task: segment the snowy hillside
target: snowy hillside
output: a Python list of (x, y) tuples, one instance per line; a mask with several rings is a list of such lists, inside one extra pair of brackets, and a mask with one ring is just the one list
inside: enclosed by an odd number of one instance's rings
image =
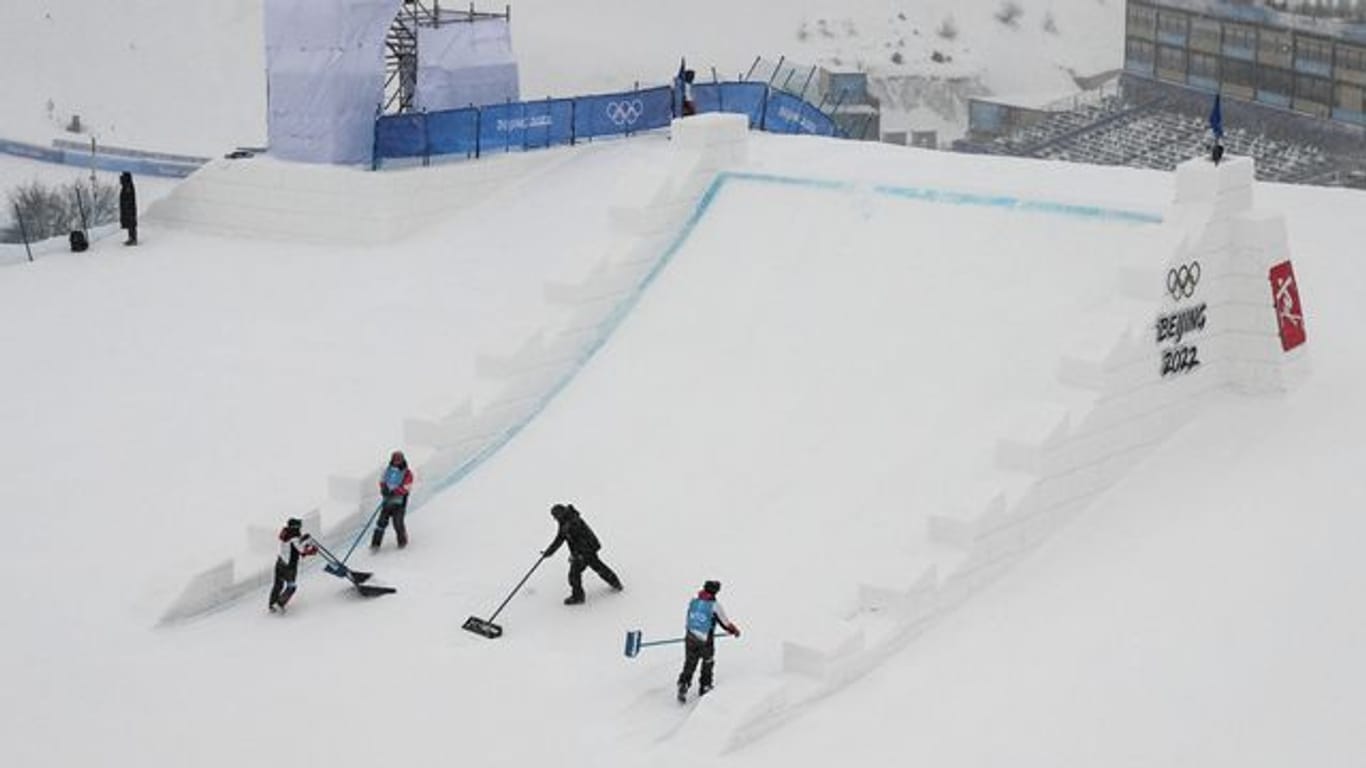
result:
[[(1366, 327), (1363, 192), (1236, 182), (1245, 160), (1195, 166), (1177, 206), (1173, 173), (945, 153), (810, 137), (744, 134), (743, 121), (708, 115), (659, 134), (382, 173), (254, 159), (217, 160), (183, 183), (144, 181), (140, 247), (106, 236), (80, 255), (49, 247), (33, 265), (0, 248), (0, 479), (10, 517), (0, 577), (12, 590), (0, 644), (0, 766), (529, 766), (1029, 766), (1355, 767), (1366, 764), (1364, 592)], [(943, 78), (948, 92), (1065, 93), (1071, 76), (1118, 65), (1120, 0), (1022, 0), (1011, 24), (992, 2), (525, 0), (512, 9), (526, 95), (599, 90), (668, 77), (682, 55), (702, 71), (742, 72), (757, 54), (867, 66), (892, 99), (927, 93), (923, 77)], [(74, 113), (110, 143), (207, 154), (264, 140), (259, 0), (201, 3), (28, 0), (0, 4), (0, 137), (49, 141)], [(1228, 363), (1159, 382), (1151, 338), (1170, 259), (1198, 247), (1208, 275), (1258, 297), (1217, 311), (1269, 326), (1265, 271), (1234, 275), (1235, 260), (1293, 258), (1310, 341), (1294, 357), (1288, 392), (1194, 395), (1169, 423), (1143, 408)], [(374, 505), (374, 475), (394, 448), (406, 449), (417, 472), (408, 548), (358, 549), (350, 563), (398, 593), (369, 600), (310, 560), (285, 616), (265, 610), (280, 522), (295, 515), (343, 547)], [(1120, 467), (1103, 491), (1063, 498), (1037, 516), (1006, 516), (1041, 498), (1047, 451), (1109, 406), (1145, 427), (1146, 454), (1106, 435), (1093, 478)], [(622, 655), (628, 629), (651, 641), (678, 638), (686, 604), (706, 578), (724, 582), (720, 597), (744, 636), (718, 642), (716, 691), (678, 705), (679, 644)], [(617, 594), (588, 572), (586, 605), (565, 607), (565, 553), (540, 563), (561, 501), (581, 508), (626, 588)], [(0, 155), (0, 184), (83, 174)], [(491, 641), (461, 629), (468, 616), (487, 618), (534, 564)], [(1275, 342), (1218, 320), (1229, 349)], [(1265, 212), (1190, 228), (1250, 201)], [(902, 101), (905, 120), (935, 120)]]
[[(682, 55), (706, 77), (713, 66), (725, 78), (747, 71), (756, 56), (864, 69), (883, 81), (875, 88), (887, 98), (889, 127), (942, 127), (952, 121), (925, 108), (932, 105), (945, 115), (963, 107), (956, 99), (969, 91), (1067, 95), (1075, 90), (1071, 74), (1089, 75), (1120, 66), (1123, 12), (1121, 0), (1019, 0), (1020, 15), (1007, 23), (997, 20), (1005, 1), (761, 0), (741, 3), (705, 0), (681, 5), (661, 0), (524, 0), (513, 4), (514, 43), (521, 65), (522, 91), (528, 97), (617, 90), (637, 82), (666, 82)], [(209, 4), (146, 0), (136, 3), (30, 0), (0, 5), (0, 87), (0, 137), (47, 142), (77, 114), (104, 143), (212, 155), (234, 146), (264, 144), (265, 100), (261, 0), (233, 0)]]
[[(622, 236), (620, 207), (669, 162), (672, 143), (653, 137), (390, 175), (392, 179), (467, 178), (518, 163), (492, 195), (391, 246), (344, 247), (152, 227), (139, 250), (102, 242), (88, 255), (53, 255), (0, 280), (0, 355), (32, 363), (29, 375), (4, 378), (0, 473), (23, 520), (0, 575), (20, 584), (0, 671), (18, 697), (0, 726), (4, 763), (37, 767), (117, 760), (152, 765), (448, 763), (457, 755), (487, 765), (684, 765), (738, 742), (720, 763), (754, 767), (913, 759), (942, 766), (1152, 764), (1197, 754), (1205, 765), (1281, 764), (1308, 756), (1359, 758), (1366, 754), (1344, 714), (1359, 709), (1363, 670), (1344, 643), (1366, 630), (1364, 613), (1329, 596), (1365, 585), (1352, 550), (1366, 488), (1352, 470), (1365, 416), (1350, 394), (1362, 386), (1360, 295), (1366, 274), (1339, 253), (1361, 236), (1355, 192), (1261, 188), (1260, 201), (1287, 212), (1317, 354), (1314, 378), (1290, 399), (1226, 400), (1105, 496), (1062, 536), (866, 679), (762, 723), (753, 707), (776, 691), (805, 691), (782, 672), (785, 641), (817, 642), (852, 613), (858, 583), (906, 583), (930, 563), (952, 568), (955, 555), (926, 540), (925, 526), (985, 480), (1004, 419), (1020, 404), (1062, 396), (1052, 375), (1058, 354), (1088, 332), (1077, 319), (1106, 301), (1120, 263), (1143, 257), (1156, 225), (995, 204), (945, 204), (923, 190), (978, 190), (992, 197), (1162, 213), (1172, 193), (1167, 174), (939, 154), (818, 139), (753, 135), (744, 176), (721, 189), (609, 340), (538, 417), (474, 472), (414, 510), (412, 547), (356, 557), (400, 594), (365, 603), (320, 570), (307, 570), (289, 616), (268, 616), (260, 589), (200, 620), (156, 629), (157, 618), (193, 573), (243, 549), (248, 530), (323, 505), (328, 475), (364, 473), (402, 442), (402, 420), (489, 401), (494, 371), (529, 335), (565, 327), (570, 318), (552, 296), (592, 295), (602, 259)], [(683, 604), (703, 578), (718, 578), (744, 639), (719, 648), (718, 691), (694, 709), (673, 703), (676, 645), (621, 658), (625, 629), (664, 639), (677, 632)], [(589, 575), (589, 604), (566, 609), (563, 559), (545, 564), (499, 619), (509, 634), (492, 643), (459, 629), (467, 615), (487, 616), (554, 533), (547, 507), (571, 500), (587, 514), (628, 589), (613, 595)], [(270, 546), (247, 549), (246, 567), (269, 563)]]

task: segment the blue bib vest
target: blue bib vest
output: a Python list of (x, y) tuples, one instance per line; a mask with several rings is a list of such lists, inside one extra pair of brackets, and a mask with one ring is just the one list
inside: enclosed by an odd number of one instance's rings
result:
[(391, 490), (396, 490), (402, 485), (405, 473), (404, 468), (391, 465), (386, 468), (382, 481), (385, 488)]
[(714, 601), (695, 598), (689, 604), (687, 615), (687, 630), (691, 633), (699, 634), (706, 636), (711, 632), (714, 620)]

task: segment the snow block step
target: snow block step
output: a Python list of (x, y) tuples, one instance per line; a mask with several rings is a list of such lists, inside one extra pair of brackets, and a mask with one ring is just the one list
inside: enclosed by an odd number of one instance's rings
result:
[(996, 467), (1000, 469), (1022, 471), (1037, 474), (1042, 471), (1044, 453), (1060, 444), (1067, 434), (1069, 426), (1069, 416), (1066, 407), (1039, 403), (1031, 409), (1022, 409), (1013, 415), (997, 444), (995, 458)]
[(469, 440), (474, 426), (473, 407), (468, 399), (458, 407), (438, 420), (408, 418), (403, 421), (404, 444), (430, 447), (439, 449), (462, 443)]
[(727, 145), (737, 146), (745, 146), (748, 140), (749, 128), (747, 115), (727, 113), (709, 113), (672, 120), (670, 127), (671, 139), (680, 150), (695, 150)]
[[(246, 532), (247, 548), (249, 553), (264, 554), (277, 551), (279, 543), (278, 537), (280, 528), (284, 521), (280, 520), (280, 525), (249, 525)], [(303, 522), (302, 530), (307, 533), (318, 536), (322, 531), (321, 510), (314, 509), (306, 513), (298, 516)]]
[(843, 622), (829, 622), (826, 626), (812, 628), (798, 641), (783, 641), (783, 671), (820, 680), (825, 679), (838, 661), (862, 650), (865, 646), (865, 637), (862, 629)]
[(328, 498), (339, 502), (352, 502), (378, 496), (378, 483), (382, 470), (376, 469), (359, 476), (353, 476), (333, 475), (328, 477)]
[(918, 622), (929, 618), (933, 613), (935, 602), (935, 594), (938, 587), (938, 573), (936, 567), (930, 565), (913, 585), (906, 589), (895, 589), (863, 584), (859, 585), (859, 606), (861, 612), (884, 614), (903, 622)]

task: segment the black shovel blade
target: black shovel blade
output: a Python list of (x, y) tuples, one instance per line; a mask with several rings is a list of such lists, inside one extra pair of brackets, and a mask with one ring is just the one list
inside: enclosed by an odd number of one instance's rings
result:
[(489, 621), (484, 620), (477, 617), (470, 616), (463, 625), (463, 629), (482, 636), (489, 639), (495, 639), (499, 637), (504, 633), (500, 626)]
[(355, 585), (360, 594), (365, 597), (375, 597), (394, 593), (398, 590), (394, 587), (362, 584), (358, 582)]
[(374, 575), (369, 572), (362, 572), (348, 569), (347, 572), (346, 577), (358, 586), (368, 581)]

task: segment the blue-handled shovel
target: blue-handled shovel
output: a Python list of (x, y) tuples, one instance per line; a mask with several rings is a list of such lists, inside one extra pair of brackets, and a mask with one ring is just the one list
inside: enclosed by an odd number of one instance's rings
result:
[[(628, 658), (635, 658), (642, 648), (653, 646), (678, 643), (683, 642), (686, 638), (682, 637), (642, 642), (642, 630), (627, 630), (625, 640), (624, 655)], [(720, 637), (729, 637), (724, 634)]]

